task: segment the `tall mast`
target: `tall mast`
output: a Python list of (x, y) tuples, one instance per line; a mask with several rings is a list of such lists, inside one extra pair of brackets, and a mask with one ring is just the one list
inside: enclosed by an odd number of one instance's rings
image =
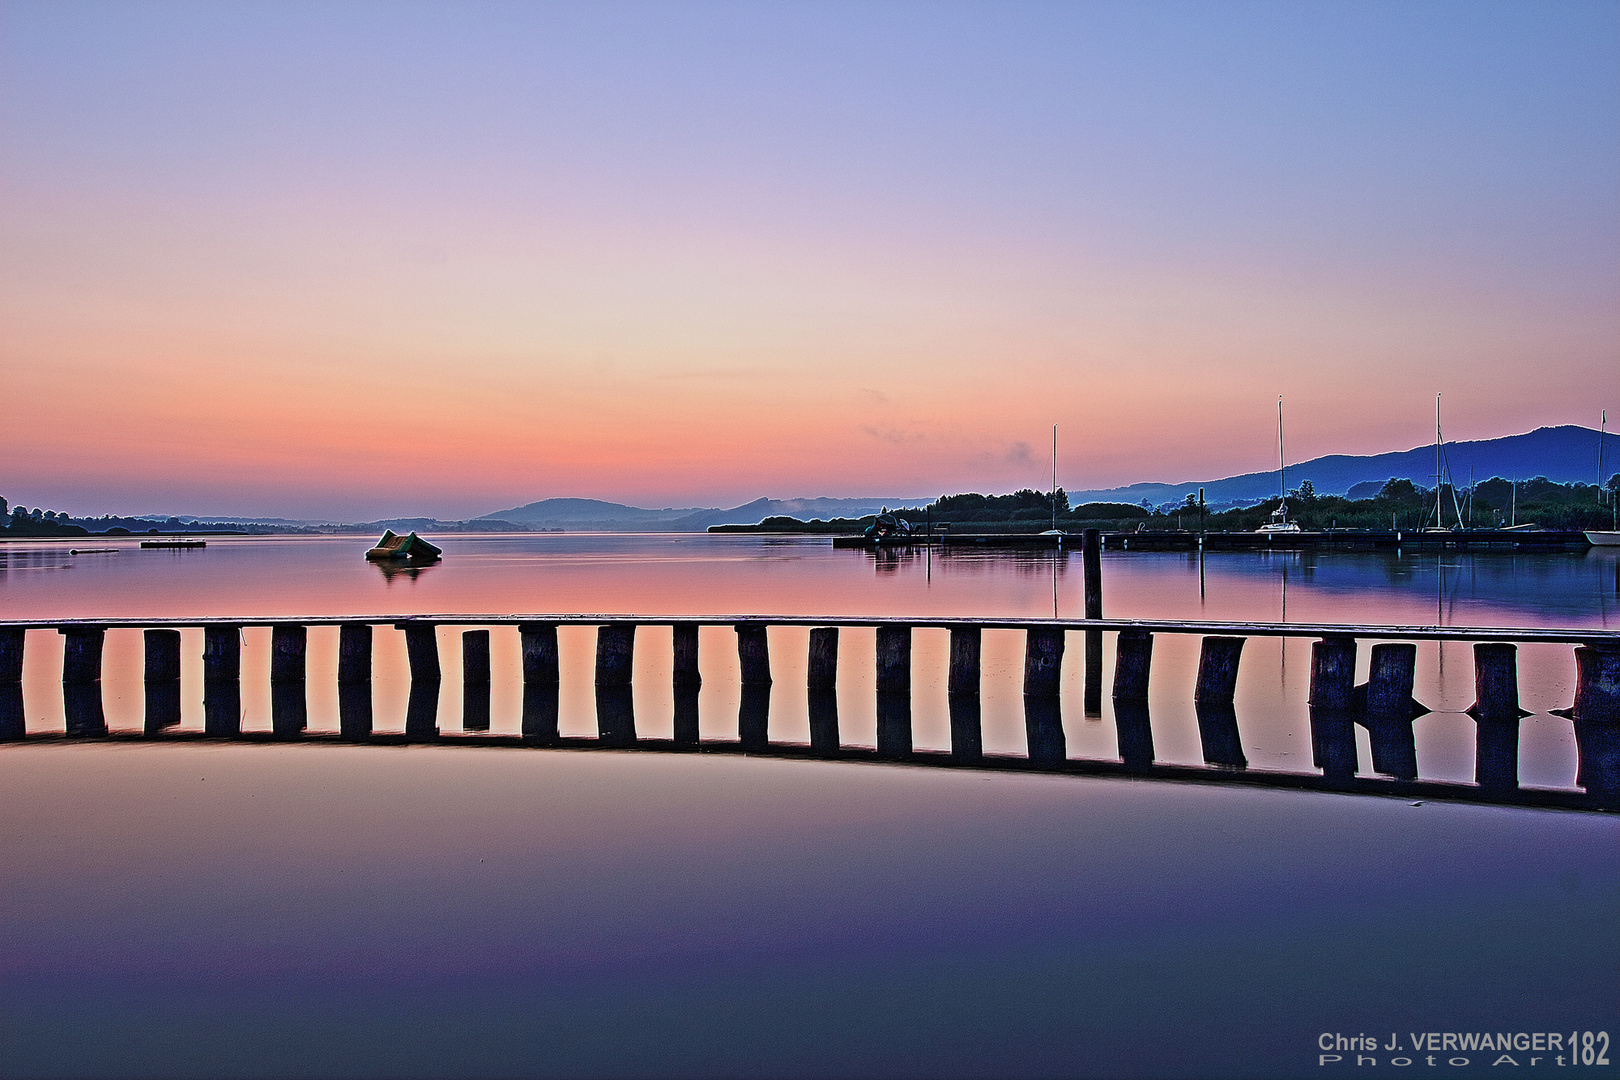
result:
[(1283, 399), (1279, 395), (1278, 404), (1278, 434), (1280, 489), (1280, 500), (1285, 510), (1286, 492), (1286, 473), (1284, 449), (1283, 410)]
[(1441, 482), (1442, 478), (1441, 465), (1441, 394), (1437, 393), (1436, 398), (1436, 437), (1435, 446), (1436, 462), (1435, 471), (1436, 486), (1435, 490), (1436, 500), (1436, 509), (1435, 528), (1443, 527), (1443, 522), (1441, 514)]
[(1057, 433), (1057, 425), (1053, 424), (1052, 451), (1052, 473), (1051, 496), (1052, 528), (1056, 530), (1056, 501), (1055, 497), (1056, 485), (1056, 475)]

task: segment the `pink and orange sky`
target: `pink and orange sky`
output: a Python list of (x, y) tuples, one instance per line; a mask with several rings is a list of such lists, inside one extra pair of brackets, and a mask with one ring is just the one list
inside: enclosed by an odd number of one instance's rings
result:
[(1046, 485), (1051, 424), (1060, 426), (1059, 480), (1070, 489), (1215, 477), (1273, 467), (1276, 397), (1287, 398), (1290, 459), (1410, 448), (1431, 438), (1434, 393), (1445, 392), (1448, 437), (1485, 438), (1557, 423), (1596, 424), (1620, 380), (1620, 3), (658, 3), (0, 3), (0, 371), (5, 389), (0, 496), (79, 514), (150, 512), (364, 519), (412, 513), (456, 519), (556, 495), (660, 506), (730, 506), (761, 496), (919, 496)]

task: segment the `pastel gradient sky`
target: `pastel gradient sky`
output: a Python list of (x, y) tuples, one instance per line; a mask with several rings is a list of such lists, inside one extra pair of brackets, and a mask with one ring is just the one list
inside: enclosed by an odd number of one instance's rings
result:
[(1448, 437), (1480, 439), (1571, 421), (1594, 426), (1620, 380), (1620, 2), (1499, 2), (637, 3), (0, 2), (0, 495), (65, 511), (457, 518), (556, 495), (653, 505), (734, 505), (759, 496), (927, 495), (1046, 486), (1051, 424), (1060, 425), (1060, 482), (1071, 488), (1208, 478), (1273, 467), (1276, 397), (1287, 398), (1290, 458), (1406, 449), (1431, 438), (1434, 393), (1445, 392)]

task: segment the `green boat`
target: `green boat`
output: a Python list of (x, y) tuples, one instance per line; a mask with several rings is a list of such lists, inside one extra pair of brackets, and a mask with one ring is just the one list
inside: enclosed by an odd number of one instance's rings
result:
[(404, 562), (419, 564), (439, 561), (443, 550), (421, 538), (413, 531), (403, 536), (396, 534), (391, 530), (386, 530), (377, 545), (366, 552), (366, 558), (371, 561)]

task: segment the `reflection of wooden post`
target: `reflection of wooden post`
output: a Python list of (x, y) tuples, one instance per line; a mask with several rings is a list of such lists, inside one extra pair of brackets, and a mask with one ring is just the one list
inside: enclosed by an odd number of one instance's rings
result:
[(877, 696), (877, 751), (880, 756), (897, 758), (907, 756), (912, 752), (911, 697), (910, 692), (892, 692), (878, 691)]
[(1309, 718), (1314, 765), (1322, 770), (1325, 778), (1340, 783), (1353, 779), (1359, 767), (1358, 749), (1356, 744), (1353, 721), (1349, 710), (1310, 705)]
[(543, 686), (554, 687), (559, 684), (559, 668), (556, 624), (548, 623), (524, 623), (519, 625), (524, 686)]
[(469, 731), (487, 731), (490, 725), (491, 694), (490, 631), (485, 629), (463, 631), (462, 642), (464, 682), (463, 691), (463, 729)]
[(948, 693), (953, 694), (971, 694), (976, 695), (980, 692), (981, 672), (981, 628), (977, 626), (957, 626), (950, 629), (950, 656), (948, 682)]
[(808, 695), (808, 705), (811, 751), (824, 756), (836, 755), (841, 747), (836, 692), (826, 689), (812, 689)]
[(673, 666), (672, 681), (675, 688), (691, 688), (700, 687), (702, 682), (699, 664), (699, 625), (695, 623), (678, 623), (673, 625)]
[(695, 747), (700, 743), (700, 715), (699, 708), (700, 686), (688, 684), (674, 686), (673, 742), (678, 746)]
[(1211, 636), (1203, 638), (1194, 702), (1229, 703), (1233, 700), (1240, 658), (1245, 639), (1240, 637)]
[[(241, 707), (240, 700), (240, 682), (235, 677), (205, 680), (204, 700), (205, 732), (208, 736), (231, 737), (240, 734)], [(367, 690), (369, 702), (369, 686)]]
[(26, 725), (23, 694), (20, 682), (8, 682), (0, 681), (0, 742), (26, 738)]
[(523, 689), (521, 728), (523, 738), (527, 741), (542, 744), (555, 743), (559, 737), (559, 694), (557, 686), (526, 682)]
[(1055, 696), (1059, 693), (1062, 661), (1065, 644), (1065, 632), (1060, 628), (1031, 628), (1026, 633), (1026, 657), (1023, 690), (1026, 696)]
[(768, 727), (771, 690), (769, 684), (753, 683), (742, 687), (738, 721), (738, 738), (743, 749), (761, 751), (768, 748)]
[(977, 692), (965, 693), (949, 693), (948, 698), (951, 738), (951, 756), (965, 760), (977, 760), (982, 758), (982, 709), (980, 697)]
[(1153, 635), (1147, 631), (1135, 630), (1123, 630), (1118, 633), (1116, 641), (1116, 671), (1112, 694), (1114, 701), (1146, 702), (1148, 698), (1149, 677), (1153, 642)]
[(240, 627), (235, 625), (216, 625), (204, 627), (203, 671), (205, 682), (210, 683), (227, 680), (236, 681), (240, 676), (240, 654), (241, 648)]
[(290, 625), (280, 624), (272, 628), (270, 679), (272, 683), (302, 682), (306, 677), (306, 667), (307, 627), (300, 625)]
[(372, 677), (372, 659), (373, 629), (368, 623), (345, 623), (340, 626), (338, 682), (345, 685), (369, 683)]
[(595, 684), (599, 687), (628, 687), (631, 683), (635, 629), (635, 624), (607, 624), (598, 627), (595, 678)]
[(438, 682), (442, 677), (435, 625), (431, 623), (412, 622), (395, 625), (405, 633), (410, 672), (413, 682)]
[(629, 684), (601, 684), (596, 688), (596, 702), (599, 740), (603, 746), (622, 747), (633, 746), (637, 740), (633, 704), (633, 693)]
[[(59, 633), (65, 637), (62, 679), (64, 684), (82, 684), (100, 681), (101, 675), (101, 663), (105, 632), (105, 627), (80, 626), (59, 628)], [(99, 714), (99, 696), (96, 707)]]
[(829, 691), (836, 689), (839, 634), (838, 627), (819, 627), (810, 629), (809, 640), (807, 686), (810, 690)]
[(1313, 643), (1311, 682), (1309, 704), (1321, 708), (1335, 710), (1348, 710), (1352, 707), (1357, 644), (1353, 637), (1326, 637)]
[(149, 682), (177, 682), (181, 676), (181, 660), (180, 656), (181, 636), (178, 629), (153, 629), (144, 630), (144, 681)]
[(344, 741), (364, 742), (370, 737), (373, 727), (372, 687), (369, 678), (363, 681), (354, 680), (339, 683), (340, 738)]
[(911, 688), (911, 626), (885, 624), (878, 626), (876, 633), (876, 685), (879, 693), (909, 693)]
[(772, 681), (770, 667), (766, 625), (759, 623), (742, 623), (735, 626), (742, 685), (747, 686), (770, 685)]
[[(1240, 769), (1247, 767), (1247, 760), (1242, 748), (1233, 705), (1230, 700), (1203, 700), (1194, 702), (1204, 757), (1207, 763)], [(1244, 639), (1227, 639), (1240, 641)]]
[(1048, 766), (1060, 764), (1066, 759), (1066, 740), (1062, 725), (1061, 704), (1058, 695), (1054, 694), (1026, 694), (1024, 700), (1026, 725), (1027, 757), (1031, 762)]
[(1519, 720), (1523, 714), (1519, 706), (1516, 664), (1516, 645), (1509, 643), (1481, 643), (1474, 645), (1475, 663), (1476, 703), (1470, 711), (1476, 720)]
[(1117, 698), (1114, 703), (1117, 745), (1120, 758), (1126, 769), (1133, 772), (1147, 771), (1153, 765), (1155, 754), (1148, 705), (1145, 699)]
[(21, 682), (26, 630), (21, 627), (0, 627), (0, 684), (14, 684)]

